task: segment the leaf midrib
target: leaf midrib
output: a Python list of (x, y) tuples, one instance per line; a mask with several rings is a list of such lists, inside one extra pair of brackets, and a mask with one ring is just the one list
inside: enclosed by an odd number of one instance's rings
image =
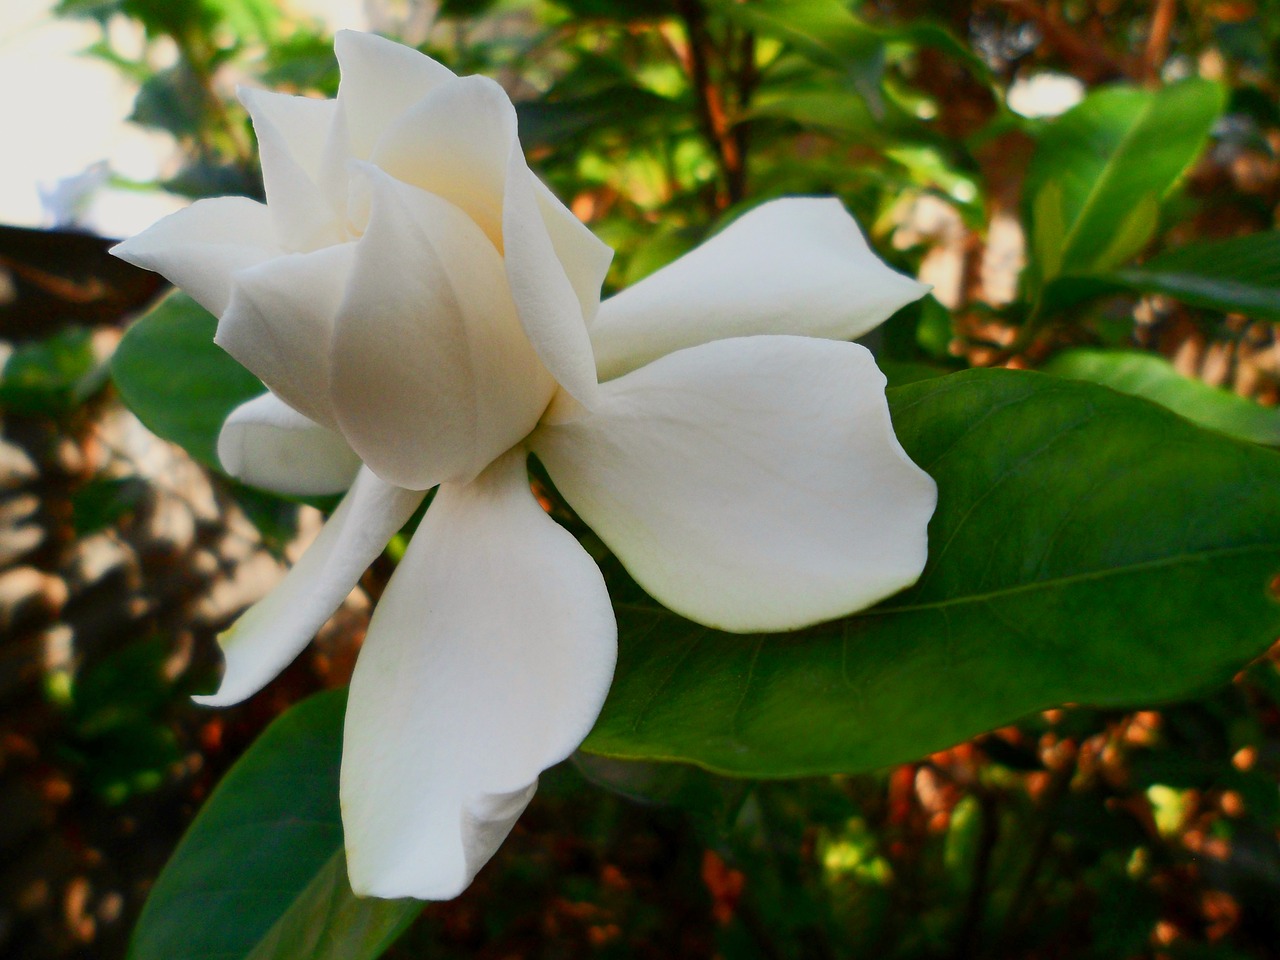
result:
[[(1068, 587), (1075, 584), (1131, 575), (1189, 563), (1257, 553), (1274, 552), (1280, 555), (1280, 541), (1270, 542), (1184, 553), (1121, 566), (1059, 576), (1000, 588), (979, 594), (970, 594), (931, 602), (893, 606), (876, 606), (844, 619), (843, 623), (853, 619), (930, 610), (943, 610), (1044, 589), (1048, 590)], [(617, 610), (641, 614), (674, 617), (678, 616), (664, 608), (638, 603), (616, 603)], [(706, 627), (707, 632), (715, 629)]]
[(1065, 575), (1001, 588), (981, 594), (973, 594), (926, 603), (902, 605), (894, 607), (878, 606), (865, 611), (858, 616), (878, 616), (887, 614), (942, 609), (974, 603), (979, 603), (1041, 589), (1054, 589), (1068, 587), (1075, 584), (1105, 579), (1114, 576), (1126, 576), (1183, 564), (1257, 553), (1274, 552), (1280, 553), (1280, 541), (1183, 553), (1121, 566)]
[(1086, 198), (1078, 216), (1074, 221), (1062, 243), (1062, 264), (1071, 262), (1074, 244), (1083, 224), (1087, 222), (1100, 197), (1114, 178), (1115, 172), (1120, 166), (1119, 159), (1125, 156), (1137, 132), (1146, 125), (1155, 106), (1156, 96), (1151, 96), (1146, 101), (1136, 120), (1123, 135), (1116, 149), (1104, 163), (1102, 174), (1098, 177)]

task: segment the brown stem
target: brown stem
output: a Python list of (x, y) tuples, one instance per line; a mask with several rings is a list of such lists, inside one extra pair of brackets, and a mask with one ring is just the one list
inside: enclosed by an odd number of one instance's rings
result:
[(1037, 25), (1042, 33), (1045, 44), (1059, 53), (1082, 79), (1089, 83), (1095, 83), (1105, 79), (1122, 76), (1125, 72), (1119, 62), (1108, 52), (1095, 43), (1078, 35), (1062, 17), (1057, 8), (1047, 8), (1032, 0), (996, 0), (1012, 13)]
[(1176, 18), (1177, 6), (1176, 0), (1155, 0), (1150, 29), (1140, 65), (1140, 79), (1149, 86), (1159, 83), (1161, 68), (1167, 59), (1172, 29)]
[(677, 6), (688, 35), (687, 55), (683, 58), (696, 98), (700, 122), (705, 136), (715, 155), (725, 181), (725, 189), (717, 193), (717, 208), (724, 209), (745, 197), (745, 168), (739, 140), (730, 124), (721, 89), (710, 79), (709, 56), (715, 48), (706, 26), (705, 12), (697, 0), (677, 0)]

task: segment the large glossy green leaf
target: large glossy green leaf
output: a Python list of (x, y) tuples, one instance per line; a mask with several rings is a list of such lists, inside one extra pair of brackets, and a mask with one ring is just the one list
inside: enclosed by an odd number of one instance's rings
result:
[(1041, 369), (1058, 376), (1102, 384), (1120, 392), (1149, 399), (1201, 425), (1243, 440), (1270, 445), (1280, 444), (1280, 409), (1264, 407), (1251, 400), (1182, 375), (1163, 357), (1132, 350), (1110, 350), (1078, 349), (1064, 352), (1056, 356)]
[(739, 3), (734, 0), (710, 0), (708, 6), (716, 12), (740, 25), (789, 44), (815, 62), (838, 71), (844, 71), (869, 57), (880, 61), (876, 67), (876, 72), (883, 67), (881, 42), (877, 32), (859, 19), (839, 0), (758, 0), (750, 4)]
[(711, 631), (649, 605), (619, 608), (621, 656), (613, 690), (586, 749), (619, 757), (685, 760), (722, 772), (769, 777), (872, 769), (922, 756), (1040, 709), (1067, 702), (1113, 705), (1155, 704), (1228, 680), (1245, 661), (1263, 652), (1280, 630), (1280, 606), (1268, 590), (1280, 564), (1280, 454), (1200, 429), (1157, 405), (1098, 386), (1027, 372), (979, 370), (916, 383), (889, 391), (896, 432), (909, 454), (939, 482), (939, 506), (930, 526), (930, 559), (918, 585), (858, 616), (791, 634), (746, 636)]
[(735, 0), (708, 0), (707, 6), (724, 17), (762, 35), (772, 37), (788, 44), (816, 63), (843, 72), (851, 68), (865, 70), (864, 81), (878, 86), (884, 63), (884, 45), (888, 43), (932, 48), (956, 59), (981, 78), (987, 78), (990, 72), (981, 59), (940, 24), (918, 19), (904, 25), (873, 25), (857, 16), (843, 0), (753, 0), (748, 4)]
[(347, 883), (338, 800), (338, 782), (345, 690), (310, 697), (277, 719), (230, 770), (201, 811), (157, 881), (134, 932), (129, 960), (369, 960), (380, 955), (421, 910), (421, 901), (356, 898)]
[(1268, 231), (1224, 240), (1191, 243), (1156, 256), (1140, 266), (1123, 269), (1111, 274), (1115, 281), (1142, 292), (1161, 293), (1193, 305), (1228, 312), (1238, 312), (1260, 320), (1280, 321), (1280, 231)]
[(863, 99), (872, 115), (880, 119), (884, 113), (884, 100), (881, 88), (885, 66), (885, 43), (879, 33), (853, 15), (846, 5), (837, 0), (758, 0), (748, 5), (730, 0), (711, 0), (709, 6), (724, 17), (753, 32), (776, 39), (787, 44), (811, 61), (836, 73), (846, 87)]
[(203, 464), (220, 470), (215, 444), (224, 419), (237, 405), (265, 391), (260, 381), (212, 342), (217, 320), (183, 293), (173, 293), (131, 327), (121, 341), (112, 360), (112, 377), (127, 405), (149, 429), (161, 437), (178, 444)]
[(1041, 131), (1024, 186), (1035, 268), (1043, 281), (1061, 274), (1100, 272), (1115, 267), (1139, 252), (1152, 237), (1158, 224), (1160, 205), (1201, 151), (1212, 126), (1224, 107), (1225, 91), (1217, 84), (1192, 78), (1158, 91), (1120, 86), (1098, 90)]

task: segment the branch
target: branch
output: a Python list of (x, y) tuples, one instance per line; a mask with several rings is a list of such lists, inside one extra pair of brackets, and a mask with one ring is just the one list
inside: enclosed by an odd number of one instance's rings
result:
[(1159, 82), (1161, 68), (1167, 59), (1172, 29), (1176, 18), (1177, 6), (1176, 0), (1156, 0), (1146, 44), (1140, 64), (1139, 75), (1143, 82), (1153, 85)]
[(995, 0), (998, 4), (1005, 7), (1013, 14), (1036, 24), (1042, 33), (1045, 44), (1060, 54), (1083, 80), (1092, 83), (1109, 78), (1124, 76), (1125, 72), (1122, 66), (1112, 55), (1097, 44), (1078, 35), (1056, 10), (1044, 8), (1034, 0)]
[(684, 23), (689, 40), (686, 54), (682, 59), (694, 90), (701, 126), (724, 177), (726, 189), (717, 198), (717, 206), (723, 209), (745, 197), (745, 167), (741, 143), (730, 124), (721, 90), (710, 78), (709, 56), (716, 49), (706, 26), (705, 12), (696, 0), (677, 0), (677, 8)]

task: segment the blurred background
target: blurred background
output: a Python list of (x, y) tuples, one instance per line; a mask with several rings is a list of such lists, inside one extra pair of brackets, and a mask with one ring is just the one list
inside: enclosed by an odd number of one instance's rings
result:
[[(1204, 150), (1135, 256), (1275, 228), (1280, 192), (1280, 3), (1270, 0), (794, 0), (3, 0), (0, 28), (0, 957), (118, 959), (152, 880), (218, 777), (276, 714), (314, 690), (343, 685), (391, 561), (380, 561), (300, 660), (248, 704), (214, 712), (189, 703), (218, 675), (214, 635), (271, 586), (320, 528), (320, 510), (246, 490), (150, 432), (122, 406), (110, 382), (109, 360), (125, 326), (166, 292), (161, 280), (107, 257), (108, 245), (201, 196), (262, 193), (252, 131), (233, 91), (239, 83), (332, 97), (338, 82), (331, 37), (338, 28), (370, 29), (422, 48), (458, 72), (492, 75), (513, 95), (531, 164), (617, 254), (608, 283), (617, 290), (677, 257), (741, 210), (777, 195), (839, 195), (886, 259), (934, 285), (934, 296), (893, 318), (875, 344), (894, 383), (973, 365), (1039, 366), (1068, 347), (1140, 347), (1217, 404), (1249, 401), (1250, 422), (1279, 442), (1280, 355), (1273, 312), (1239, 313), (1130, 293), (1066, 304), (1046, 323), (1028, 298), (1025, 176), (1037, 144), (1055, 118), (1096, 90), (1117, 83), (1153, 90), (1196, 75), (1222, 84), (1228, 97)], [(1280, 934), (1280, 674), (1269, 656), (1197, 701), (1140, 712), (1056, 709), (912, 764), (868, 775), (773, 783), (723, 780), (697, 770), (577, 757), (552, 771), (510, 840), (459, 901), (429, 906), (390, 956), (443, 958), (1275, 957)], [(1251, 265), (1280, 286), (1280, 261)]]

